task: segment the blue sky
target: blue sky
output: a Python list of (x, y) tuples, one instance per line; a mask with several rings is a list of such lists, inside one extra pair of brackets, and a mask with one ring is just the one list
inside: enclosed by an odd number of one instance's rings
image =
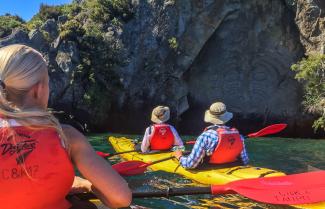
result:
[(47, 4), (50, 5), (58, 5), (72, 2), (72, 0), (0, 0), (0, 15), (4, 15), (5, 13), (9, 13), (14, 15), (18, 15), (27, 21), (31, 19), (33, 15), (34, 15), (39, 11), (39, 7), (41, 3)]

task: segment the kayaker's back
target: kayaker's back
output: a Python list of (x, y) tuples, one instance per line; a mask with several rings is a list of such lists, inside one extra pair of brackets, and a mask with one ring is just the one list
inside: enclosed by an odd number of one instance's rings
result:
[(65, 200), (65, 196), (69, 191), (73, 182), (74, 176), (74, 171), (68, 155), (63, 147), (57, 133), (54, 129), (46, 128), (42, 128), (32, 129), (20, 126), (9, 128), (0, 128), (1, 137), (0, 150), (1, 148), (0, 163), (0, 195), (1, 209), (67, 209), (71, 205)]

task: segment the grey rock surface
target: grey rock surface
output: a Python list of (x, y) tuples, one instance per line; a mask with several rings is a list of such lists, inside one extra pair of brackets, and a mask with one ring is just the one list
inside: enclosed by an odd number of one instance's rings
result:
[(14, 29), (11, 35), (8, 36), (2, 39), (0, 39), (0, 47), (6, 46), (12, 44), (30, 44), (30, 41), (28, 35), (24, 30), (20, 29)]
[[(291, 136), (306, 134), (312, 136), (311, 124), (313, 117), (304, 113), (301, 106), (302, 90), (290, 69), (291, 65), (310, 53), (324, 53), (325, 35), (325, 21), (324, 17), (325, 5), (322, 0), (154, 0), (146, 1), (132, 0), (134, 16), (120, 28), (108, 27), (105, 37), (122, 46), (125, 54), (125, 64), (120, 66), (118, 71), (123, 88), (109, 112), (102, 111), (109, 115), (109, 120), (102, 124), (101, 129), (121, 132), (142, 131), (150, 122), (150, 112), (154, 106), (162, 104), (169, 105), (172, 111), (172, 122), (177, 124), (182, 133), (198, 134), (204, 126), (203, 119), (204, 110), (214, 101), (224, 101), (235, 117), (232, 124), (247, 132), (252, 131), (271, 123), (280, 122), (288, 122)], [(58, 22), (49, 19), (40, 29), (51, 35), (48, 51), (43, 52), (49, 63), (52, 89), (50, 104), (54, 107), (65, 107), (69, 110), (76, 108), (83, 95), (83, 88), (75, 88), (83, 84), (76, 82), (71, 86), (71, 81), (82, 59), (76, 43), (63, 41), (58, 36), (58, 25), (65, 21), (65, 17), (60, 17)], [(44, 44), (40, 34), (32, 33), (29, 38), (24, 31), (15, 31), (12, 35), (0, 41), (0, 46), (16, 43), (35, 44)], [(89, 123), (96, 118), (90, 118)], [(83, 113), (88, 111), (82, 108)]]
[(36, 49), (40, 50), (47, 46), (48, 44), (48, 43), (44, 37), (44, 36), (41, 31), (36, 29), (37, 30), (34, 30), (30, 31), (28, 35), (29, 37), (31, 46)]
[(40, 28), (40, 30), (41, 30), (49, 34), (49, 39), (53, 40), (55, 38), (58, 36), (58, 26), (55, 20), (54, 19), (50, 19), (46, 21)]

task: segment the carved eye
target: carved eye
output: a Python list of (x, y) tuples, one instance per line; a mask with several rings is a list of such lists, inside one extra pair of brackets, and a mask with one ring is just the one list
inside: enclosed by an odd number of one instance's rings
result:
[(253, 75), (253, 79), (257, 81), (263, 81), (267, 79), (267, 75), (265, 71), (261, 69), (256, 69), (258, 70), (252, 71), (254, 72)]

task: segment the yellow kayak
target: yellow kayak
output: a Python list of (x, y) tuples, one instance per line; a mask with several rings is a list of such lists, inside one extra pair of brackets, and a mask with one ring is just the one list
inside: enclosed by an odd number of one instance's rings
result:
[[(202, 184), (215, 185), (219, 185), (228, 183), (232, 181), (243, 179), (265, 177), (277, 176), (281, 176), (285, 175), (285, 173), (265, 168), (250, 166), (241, 166), (225, 167), (209, 169), (210, 170), (203, 169), (195, 170), (185, 169), (181, 167), (176, 159), (172, 159), (170, 160), (164, 161), (153, 165), (148, 168), (155, 171), (158, 170), (181, 175), (187, 178)], [(136, 152), (132, 152), (119, 155), (126, 160), (136, 160), (141, 161), (147, 163), (166, 158), (171, 156), (172, 152), (160, 153), (155, 153), (145, 154)], [(109, 137), (108, 140), (116, 152), (122, 152), (136, 149), (135, 148), (135, 145), (132, 140), (124, 137)], [(304, 205), (295, 205), (294, 208), (313, 209), (325, 209), (325, 202), (321, 203)]]
[[(87, 199), (84, 200), (79, 198), (80, 196), (80, 194), (70, 196), (69, 194), (67, 198), (70, 203), (71, 203), (71, 208), (69, 209), (110, 209), (102, 203), (99, 199), (91, 199), (87, 200)], [(83, 198), (82, 195), (81, 198)]]
[(97, 209), (110, 209), (104, 205), (100, 200), (96, 199), (94, 200), (89, 200), (96, 205)]
[(77, 194), (75, 195), (69, 195), (67, 196), (67, 200), (72, 204), (71, 209), (110, 209), (102, 203), (99, 199), (83, 199), (83, 198), (82, 194)]

